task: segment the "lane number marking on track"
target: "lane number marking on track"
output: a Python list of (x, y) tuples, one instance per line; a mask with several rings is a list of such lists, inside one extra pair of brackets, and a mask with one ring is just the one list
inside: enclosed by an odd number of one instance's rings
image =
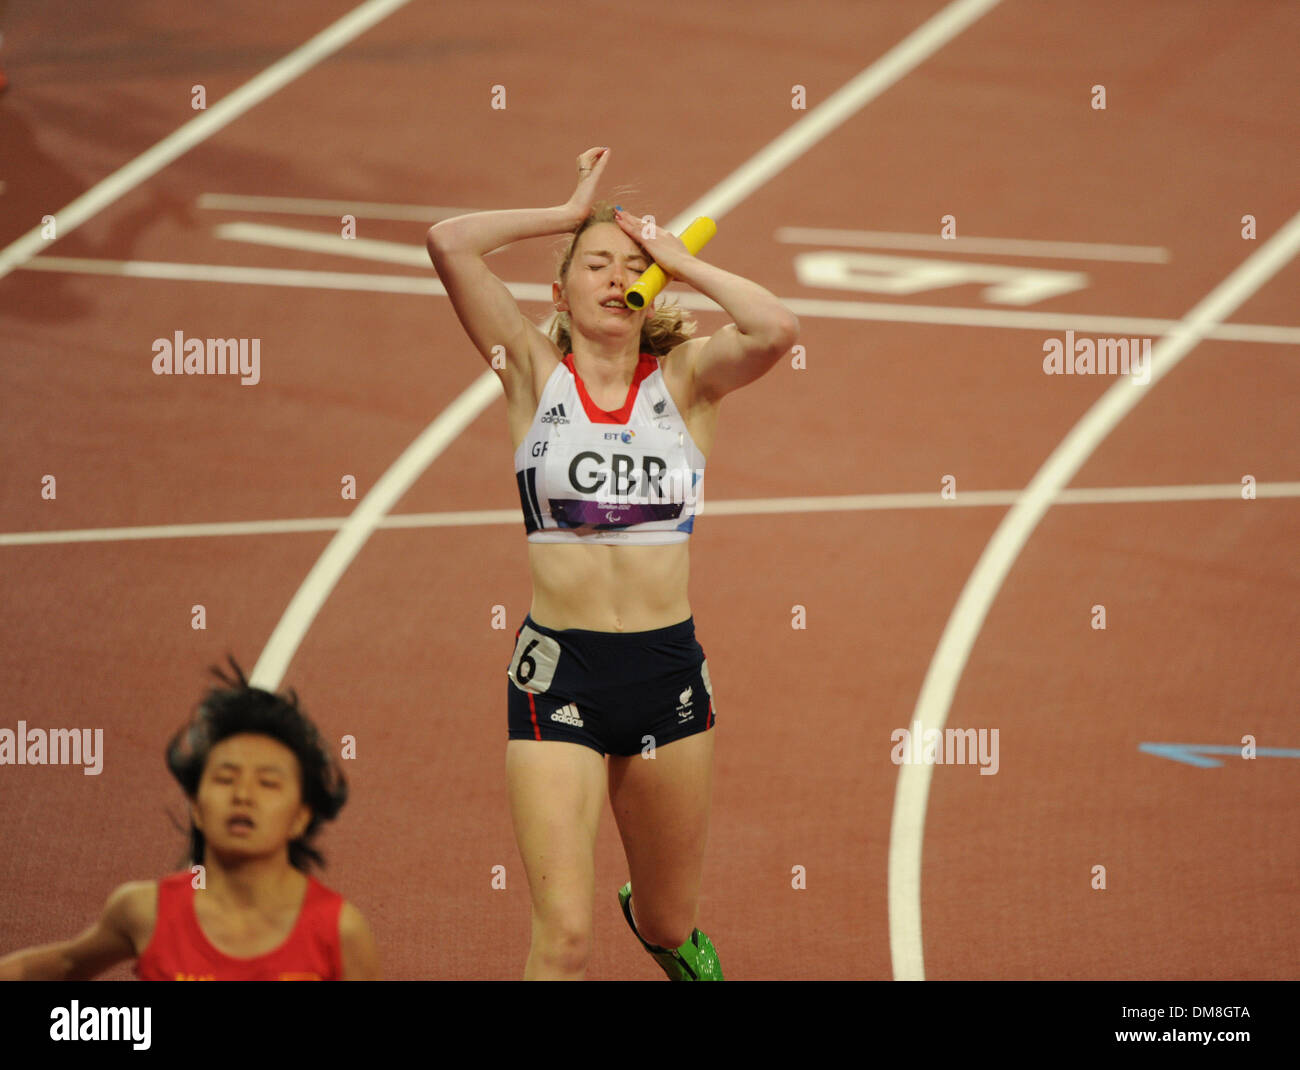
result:
[(806, 286), (906, 296), (935, 289), (974, 284), (986, 285), (981, 296), (985, 302), (1023, 306), (1087, 288), (1089, 277), (1084, 273), (951, 260), (929, 259), (884, 254), (827, 250), (799, 254), (794, 257), (795, 273), (800, 283)]

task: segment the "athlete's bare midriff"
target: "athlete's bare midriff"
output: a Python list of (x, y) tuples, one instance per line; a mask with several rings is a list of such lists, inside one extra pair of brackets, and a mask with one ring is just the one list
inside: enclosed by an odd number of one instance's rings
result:
[(657, 546), (620, 546), (565, 543), (528, 543), (533, 585), (532, 618), (543, 627), (614, 632), (646, 631), (675, 625), (691, 616), (688, 594), (689, 541)]

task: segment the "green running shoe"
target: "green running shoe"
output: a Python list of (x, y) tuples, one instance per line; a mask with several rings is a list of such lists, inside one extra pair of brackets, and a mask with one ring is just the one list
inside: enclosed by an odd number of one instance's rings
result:
[(689, 939), (679, 949), (671, 950), (648, 943), (642, 938), (635, 925), (630, 907), (631, 887), (630, 881), (619, 890), (618, 895), (621, 908), (629, 926), (647, 952), (656, 960), (671, 981), (720, 981), (724, 979), (716, 951), (709, 937), (698, 928), (694, 929)]

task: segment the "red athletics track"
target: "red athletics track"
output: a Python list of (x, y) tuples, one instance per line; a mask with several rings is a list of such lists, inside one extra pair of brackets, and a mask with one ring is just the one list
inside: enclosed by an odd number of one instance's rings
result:
[[(1294, 758), (1262, 757), (1207, 770), (1138, 751), (1141, 742), (1300, 747), (1295, 712), (1300, 530), (1294, 173), (1300, 144), (1293, 67), (1300, 17), (1290, 3), (1045, 5), (1006, 0), (979, 15), (726, 208), (707, 258), (786, 297), (800, 316), (807, 368), (783, 365), (726, 403), (694, 548), (693, 607), (718, 694), (718, 769), (701, 919), (734, 978), (1287, 978), (1300, 972)], [(595, 34), (623, 5), (423, 4), (400, 7), (54, 241), (17, 257), (0, 286), (3, 386), (0, 678), (7, 726), (103, 727), (104, 770), (0, 766), (0, 951), (70, 935), (91, 918), (113, 885), (173, 869), (184, 845), (165, 815), (181, 809), (161, 752), (226, 649), (252, 667), (334, 530), (55, 539), (53, 532), (348, 516), (339, 481), (350, 473), (362, 496), (483, 370), (421, 258), (426, 217), (394, 221), (358, 209), (358, 238), (393, 243), (362, 258), (339, 237), (338, 215), (212, 207), (204, 193), (474, 209), (552, 204), (569, 195), (574, 157), (592, 144), (613, 146), (608, 180), (633, 211), (680, 215), (947, 7), (944, 3), (782, 5), (689, 5), (660, 32)], [(310, 624), (284, 675), (330, 736), (356, 736), (352, 799), (324, 840), (329, 880), (369, 917), (392, 978), (516, 978), (528, 948), (528, 895), (505, 804), (503, 672), (529, 593), (521, 524), (488, 517), (374, 530)], [(0, 251), (192, 119), (191, 86), (204, 84), (210, 108), (350, 12), (353, 2), (233, 4), (218, 18), (134, 0), (106, 9), (10, 3), (0, 59), (13, 85), (0, 100)], [(1054, 505), (1006, 555), (982, 621), (954, 609), (1019, 492), (1112, 385), (1145, 392), (1139, 404), (1077, 455), (1070, 488), (1175, 488), (1166, 500)], [(831, 251), (1085, 274), (1078, 289), (1019, 306), (988, 299), (984, 282), (892, 294), (801, 282), (794, 256)], [(396, 516), (517, 508), (504, 415), (497, 400), (451, 440), (391, 511)], [(1163, 377), (1143, 387), (1100, 376), (1044, 376), (1043, 341), (1065, 332), (1159, 338), (1244, 265), (1245, 275)], [(970, 660), (926, 693), (949, 727), (999, 730), (999, 772), (940, 765), (921, 796), (924, 828), (890, 843), (916, 809), (916, 768), (891, 763), (891, 733), (912, 723), (935, 651), (965, 628)], [(261, 338), (261, 383), (151, 375), (152, 343), (174, 334)], [(614, 823), (605, 818), (592, 978), (657, 977), (619, 918), (613, 891), (625, 877)], [(936, 235), (950, 213), (959, 237), (936, 251), (781, 241), (780, 227)], [(974, 237), (1128, 245), (1168, 251), (1163, 263), (988, 252)], [(502, 251), (493, 269), (510, 284), (549, 284), (552, 241)], [(322, 251), (234, 240), (216, 229), (232, 222), (291, 228), (337, 239)], [(888, 494), (827, 510), (771, 499)], [(920, 844), (919, 890), (906, 891), (903, 858)], [(245, 268), (382, 277), (250, 275)], [(1245, 502), (1235, 488), (1250, 473), (1260, 496)], [(40, 499), (43, 475), (57, 476), (57, 500)], [(791, 110), (793, 85), (806, 87), (808, 111)], [(194, 604), (206, 606), (207, 630), (190, 629)], [(155, 265), (202, 265), (167, 279)], [(701, 333), (726, 321), (703, 311)]]

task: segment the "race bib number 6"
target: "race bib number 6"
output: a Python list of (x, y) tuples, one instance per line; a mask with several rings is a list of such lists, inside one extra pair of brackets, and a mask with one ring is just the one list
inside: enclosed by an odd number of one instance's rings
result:
[(540, 694), (547, 692), (552, 684), (560, 655), (560, 646), (556, 640), (537, 631), (525, 624), (520, 633), (508, 673), (511, 680), (520, 689)]

